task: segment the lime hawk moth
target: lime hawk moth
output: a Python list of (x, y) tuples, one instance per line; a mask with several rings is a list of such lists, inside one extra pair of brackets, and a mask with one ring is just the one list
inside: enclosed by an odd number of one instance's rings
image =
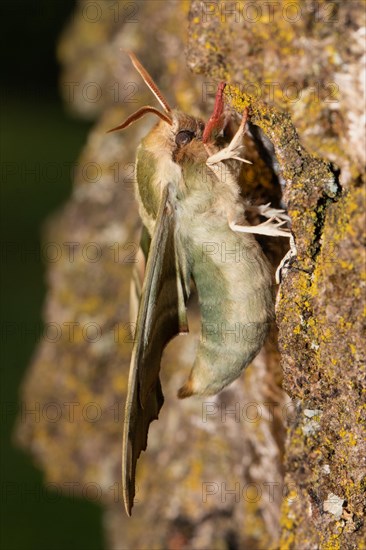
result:
[[(134, 500), (136, 464), (141, 451), (146, 449), (149, 425), (158, 415), (164, 400), (159, 375), (161, 358), (165, 346), (175, 335), (188, 332), (186, 308), (191, 286), (195, 285), (198, 296), (202, 326), (219, 322), (229, 326), (236, 322), (255, 327), (255, 338), (240, 338), (225, 345), (219, 335), (213, 332), (200, 340), (195, 360), (188, 380), (178, 392), (178, 397), (185, 398), (194, 395), (214, 395), (235, 380), (261, 350), (274, 314), (272, 269), (253, 234), (290, 237), (291, 233), (284, 226), (288, 219), (283, 210), (277, 210), (267, 205), (256, 207), (266, 221), (256, 226), (248, 225), (245, 214), (248, 207), (240, 196), (237, 174), (241, 162), (248, 162), (243, 156), (243, 136), (246, 130), (248, 111), (244, 111), (238, 130), (227, 136), (232, 117), (224, 108), (224, 83), (219, 83), (213, 113), (207, 122), (171, 108), (153, 80), (134, 54), (130, 53), (131, 61), (161, 105), (163, 112), (152, 106), (143, 106), (111, 131), (122, 130), (150, 112), (161, 119), (142, 141), (137, 152), (135, 193), (143, 226), (141, 238), (141, 261), (134, 276), (132, 297), (138, 300), (136, 328), (130, 367), (124, 429), (122, 464), (122, 483), (126, 512), (130, 515)], [(227, 262), (219, 255), (205, 257), (203, 243), (224, 242), (229, 249), (246, 245), (251, 251), (250, 258), (237, 263)], [(217, 167), (224, 164), (226, 169), (224, 181), (219, 177)]]

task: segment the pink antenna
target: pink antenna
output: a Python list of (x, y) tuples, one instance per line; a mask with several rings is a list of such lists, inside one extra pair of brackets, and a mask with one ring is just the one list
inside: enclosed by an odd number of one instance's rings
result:
[(160, 112), (159, 110), (154, 107), (150, 106), (144, 106), (131, 115), (123, 122), (119, 125), (107, 131), (108, 133), (120, 130), (126, 128), (136, 121), (143, 117), (146, 113), (153, 113), (166, 122), (171, 125), (173, 121), (169, 117)]
[(170, 113), (172, 110), (169, 104), (149, 73), (142, 65), (136, 56), (133, 52), (129, 51), (128, 54), (130, 58), (132, 63), (143, 79), (146, 84), (150, 89), (153, 93), (161, 105), (167, 113)]

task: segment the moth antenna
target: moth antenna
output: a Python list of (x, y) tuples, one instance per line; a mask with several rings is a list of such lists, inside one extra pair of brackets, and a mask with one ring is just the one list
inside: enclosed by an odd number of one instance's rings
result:
[(142, 65), (133, 52), (129, 51), (128, 54), (130, 58), (132, 63), (143, 79), (144, 81), (153, 93), (161, 105), (167, 113), (170, 113), (172, 110), (169, 104), (148, 72)]
[(141, 118), (148, 113), (152, 113), (156, 115), (167, 123), (172, 125), (172, 119), (154, 107), (150, 106), (144, 106), (136, 111), (136, 112), (132, 114), (123, 122), (119, 125), (107, 131), (109, 133), (127, 128), (129, 126), (133, 123)]

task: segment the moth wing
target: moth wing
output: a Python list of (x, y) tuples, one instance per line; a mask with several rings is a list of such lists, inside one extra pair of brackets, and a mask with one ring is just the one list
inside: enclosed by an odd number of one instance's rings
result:
[[(176, 236), (175, 227), (174, 209), (169, 200), (169, 189), (165, 188), (156, 221), (153, 235), (149, 246), (144, 280), (141, 293), (129, 375), (124, 428), (122, 460), (122, 474), (123, 496), (127, 512), (130, 516), (135, 494), (135, 474), (137, 460), (142, 450), (146, 449), (149, 424), (157, 418), (164, 401), (159, 375), (161, 358), (164, 348), (170, 339), (181, 332), (187, 332), (186, 303), (189, 291), (189, 274), (185, 257), (185, 253)], [(147, 238), (143, 230), (142, 239)]]
[(136, 326), (138, 311), (142, 293), (142, 288), (145, 275), (147, 261), (151, 240), (150, 236), (146, 227), (144, 225), (142, 229), (139, 248), (136, 257), (136, 262), (133, 269), (130, 286), (130, 320), (132, 325)]

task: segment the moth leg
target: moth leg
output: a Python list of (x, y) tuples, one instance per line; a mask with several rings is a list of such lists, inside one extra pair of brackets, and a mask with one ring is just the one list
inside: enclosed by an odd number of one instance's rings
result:
[(266, 221), (260, 224), (255, 226), (247, 225), (245, 226), (237, 224), (235, 221), (229, 221), (229, 226), (233, 231), (238, 232), (271, 236), (291, 237), (291, 233), (289, 229), (282, 227), (288, 221), (273, 216)]
[[(244, 159), (241, 155), (244, 148), (242, 141), (244, 135), (246, 131), (246, 124), (248, 116), (248, 109), (245, 109), (243, 113), (242, 119), (239, 127), (236, 133), (233, 137), (229, 144), (225, 148), (214, 154), (209, 156), (209, 157), (205, 163), (209, 166), (225, 160), (234, 159), (245, 163), (252, 164), (249, 160)], [(210, 155), (210, 151), (208, 147), (206, 147), (209, 153)]]
[(270, 206), (272, 204), (268, 203), (264, 205), (246, 205), (245, 210), (255, 213), (267, 218), (277, 219), (281, 220), (285, 220), (287, 222), (291, 222), (290, 218), (284, 209), (277, 209)]
[(282, 281), (283, 277), (288, 271), (290, 266), (297, 254), (297, 251), (293, 235), (290, 235), (290, 249), (283, 258), (280, 263), (276, 271), (275, 275), (276, 283), (278, 284)]

